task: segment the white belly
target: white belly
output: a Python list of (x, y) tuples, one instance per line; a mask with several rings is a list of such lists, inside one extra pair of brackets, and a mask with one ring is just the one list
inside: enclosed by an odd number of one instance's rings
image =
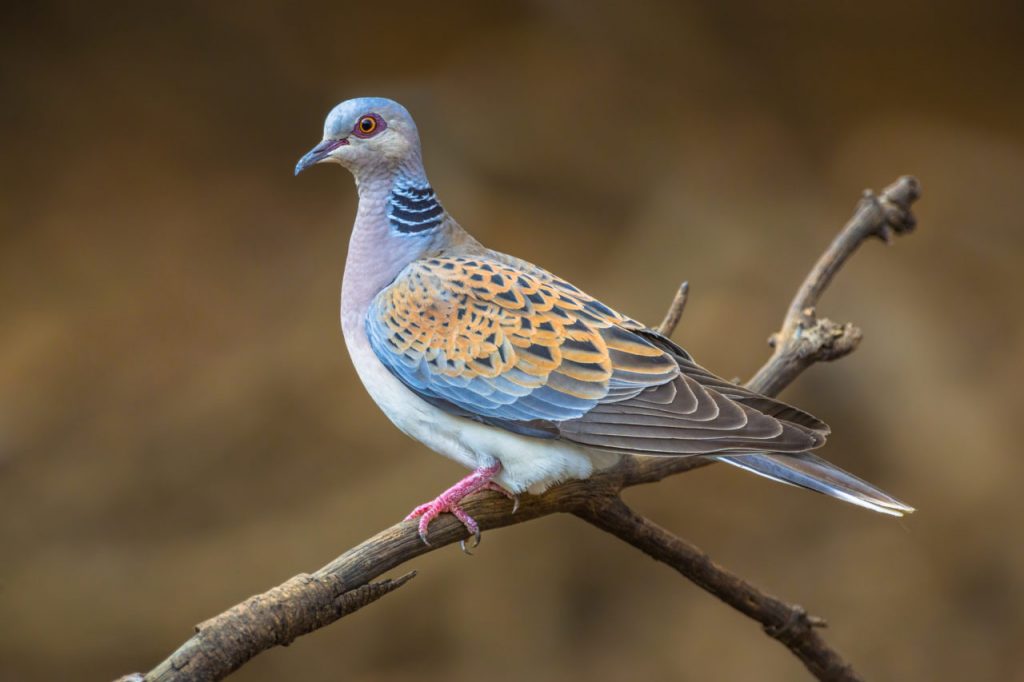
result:
[(513, 493), (525, 492), (538, 493), (558, 482), (589, 477), (595, 469), (611, 465), (619, 458), (614, 454), (592, 451), (564, 441), (527, 437), (452, 415), (424, 401), (398, 380), (379, 360), (373, 352), (361, 324), (354, 324), (344, 332), (347, 346), (357, 372), (367, 391), (385, 414), (400, 430), (435, 451), (473, 469), (492, 465), (497, 460), (503, 466), (494, 480)]

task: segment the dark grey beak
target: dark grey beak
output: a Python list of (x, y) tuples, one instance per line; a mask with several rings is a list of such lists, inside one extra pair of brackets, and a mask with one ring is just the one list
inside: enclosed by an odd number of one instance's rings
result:
[(322, 161), (336, 148), (349, 144), (346, 138), (334, 140), (325, 140), (317, 145), (300, 159), (296, 165), (295, 170), (295, 175), (297, 175), (305, 169)]

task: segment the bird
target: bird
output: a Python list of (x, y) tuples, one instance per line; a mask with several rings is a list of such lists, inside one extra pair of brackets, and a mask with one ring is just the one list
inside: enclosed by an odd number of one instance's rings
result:
[(710, 457), (770, 479), (815, 491), (883, 514), (902, 517), (915, 509), (811, 452), (824, 445), (830, 427), (807, 412), (725, 380), (700, 366), (686, 350), (659, 332), (615, 310), (564, 279), (528, 261), (487, 248), (460, 226), (440, 201), (425, 172), (418, 128), (407, 109), (389, 98), (363, 97), (342, 101), (326, 116), (322, 140), (297, 162), (295, 176), (315, 164), (338, 163), (353, 174), (359, 200), (344, 268), (340, 312), (343, 336), (357, 374), (371, 397), (399, 431), (472, 470), (466, 477), (410, 513), (422, 541), (429, 545), (429, 524), (444, 512), (455, 516), (479, 545), (480, 525), (463, 510), (462, 500), (480, 490), (491, 489), (518, 502), (520, 493), (538, 494), (560, 482), (586, 478), (627, 456)]

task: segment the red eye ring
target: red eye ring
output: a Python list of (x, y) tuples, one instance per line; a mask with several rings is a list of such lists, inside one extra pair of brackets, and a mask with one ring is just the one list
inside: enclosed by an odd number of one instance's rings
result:
[(373, 136), (384, 130), (387, 126), (385, 121), (378, 114), (372, 113), (368, 113), (359, 118), (352, 130), (352, 133), (359, 138), (368, 138)]

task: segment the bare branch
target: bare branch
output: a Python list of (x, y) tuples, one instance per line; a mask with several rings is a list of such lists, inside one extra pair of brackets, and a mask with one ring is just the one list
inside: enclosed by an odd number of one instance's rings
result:
[[(382, 574), (423, 554), (467, 538), (464, 526), (450, 515), (444, 515), (430, 525), (430, 547), (419, 541), (416, 521), (401, 522), (360, 543), (311, 575), (302, 574), (197, 626), (197, 633), (150, 673), (125, 676), (123, 681), (220, 680), (257, 654), (336, 621), (405, 584), (415, 573), (374, 583)], [(707, 459), (625, 457), (616, 465), (585, 480), (565, 483), (537, 496), (525, 495), (515, 514), (510, 501), (495, 492), (482, 492), (464, 501), (464, 508), (486, 531), (557, 513), (570, 513), (610, 533), (673, 568), (705, 590), (761, 624), (767, 634), (788, 647), (818, 679), (852, 681), (860, 678), (816, 632), (825, 622), (764, 593), (712, 561), (701, 550), (633, 512), (618, 496), (624, 488), (656, 481), (706, 465)], [(904, 176), (877, 197), (866, 192), (854, 215), (818, 261), (794, 297), (780, 331), (773, 336), (774, 353), (746, 386), (767, 395), (775, 395), (814, 362), (841, 357), (855, 348), (861, 334), (855, 327), (817, 318), (814, 307), (840, 267), (865, 239), (876, 236), (885, 240), (913, 229), (914, 219), (909, 207), (920, 196), (917, 180)], [(683, 283), (658, 330), (669, 335), (674, 329), (686, 304), (687, 284)]]
[(688, 298), (689, 288), (688, 282), (684, 280), (679, 287), (662, 321), (656, 328), (659, 333), (669, 338), (674, 332), (682, 316)]
[(628, 543), (657, 560), (670, 566), (705, 590), (711, 593), (735, 609), (761, 623), (766, 633), (792, 651), (817, 679), (850, 682), (858, 682), (861, 678), (825, 642), (815, 630), (826, 625), (821, 619), (810, 616), (799, 606), (791, 605), (763, 593), (739, 577), (717, 564), (697, 547), (679, 538), (631, 510), (620, 498), (616, 497), (599, 504), (585, 507), (575, 512), (577, 516)]
[(801, 372), (815, 362), (836, 360), (854, 350), (861, 339), (861, 331), (851, 324), (840, 325), (824, 318), (818, 319), (816, 309), (820, 298), (840, 268), (862, 243), (875, 236), (890, 244), (893, 236), (911, 232), (916, 223), (910, 207), (920, 196), (920, 185), (914, 177), (903, 176), (884, 190), (880, 196), (865, 192), (853, 216), (822, 255), (804, 280), (790, 304), (781, 329), (770, 337), (769, 344), (775, 349), (772, 357), (746, 385), (753, 390), (770, 395), (776, 394)]
[(196, 634), (160, 665), (144, 677), (148, 681), (179, 680), (215, 680), (222, 679), (259, 653), (274, 646), (286, 646), (298, 637), (323, 627), (373, 602), (400, 587), (416, 575), (414, 571), (395, 579), (388, 579), (373, 583), (368, 582), (347, 591), (336, 576), (318, 574), (301, 574), (262, 594), (254, 596), (211, 619), (196, 626)]

